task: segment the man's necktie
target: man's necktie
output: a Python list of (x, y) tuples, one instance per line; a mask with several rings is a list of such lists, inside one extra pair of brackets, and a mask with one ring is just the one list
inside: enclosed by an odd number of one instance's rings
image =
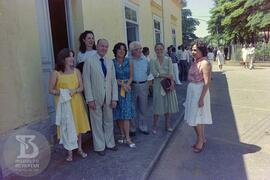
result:
[(107, 71), (106, 67), (104, 63), (104, 59), (102, 58), (100, 58), (102, 70), (104, 75), (104, 77), (106, 77)]

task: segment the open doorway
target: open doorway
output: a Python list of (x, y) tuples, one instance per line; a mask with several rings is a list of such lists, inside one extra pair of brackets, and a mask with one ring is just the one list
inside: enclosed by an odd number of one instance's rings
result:
[(52, 36), (53, 49), (54, 53), (54, 57), (56, 60), (56, 57), (59, 51), (63, 48), (68, 48), (69, 46), (68, 39), (67, 20), (66, 11), (65, 0), (48, 0), (49, 10), (50, 19)]

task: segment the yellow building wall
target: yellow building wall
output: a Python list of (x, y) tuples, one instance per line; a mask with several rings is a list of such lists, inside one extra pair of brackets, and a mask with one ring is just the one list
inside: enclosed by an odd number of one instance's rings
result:
[(0, 55), (1, 53), (0, 69), (0, 133), (3, 133), (11, 129), (18, 127), (27, 123), (47, 117), (47, 106), (44, 97), (40, 55), (38, 30), (37, 27), (35, 5), (35, 0), (29, 0), (25, 1), (19, 0), (0, 0)]
[(85, 31), (84, 26), (84, 19), (82, 11), (82, 0), (71, 0), (72, 22), (73, 34), (74, 32), (73, 36), (74, 48), (75, 52), (78, 52), (79, 48), (79, 37), (81, 33)]
[(145, 0), (147, 1), (140, 1), (140, 4), (138, 12), (139, 24), (140, 41), (143, 47), (145, 46), (149, 48), (150, 50), (150, 57), (154, 57), (154, 35), (153, 15), (153, 14), (151, 10), (151, 4), (149, 0)]
[[(139, 33), (140, 41), (142, 45), (150, 48), (150, 55), (152, 56), (154, 53), (154, 38), (153, 15), (156, 15), (160, 17), (164, 16), (164, 21), (161, 23), (164, 23), (163, 40), (166, 46), (172, 45), (172, 35), (171, 28), (173, 24), (176, 28), (176, 35), (177, 45), (182, 44), (182, 33), (180, 28), (181, 16), (180, 5), (176, 6), (174, 0), (165, 0), (161, 1), (151, 0), (111, 0), (109, 4), (106, 0), (72, 0), (72, 4), (74, 32), (74, 40), (77, 51), (79, 46), (78, 40), (79, 34), (85, 30), (91, 30), (94, 32), (96, 40), (100, 38), (105, 38), (109, 40), (109, 46), (108, 57), (113, 58), (112, 48), (118, 41), (126, 42), (126, 36), (124, 6), (125, 1), (137, 7), (138, 11)], [(176, 19), (171, 20), (171, 16), (176, 17)], [(163, 8), (158, 7), (157, 5), (162, 5), (163, 3)]]
[[(181, 9), (180, 4), (178, 7), (175, 3), (174, 0), (163, 0), (163, 8), (165, 23), (164, 21), (164, 25), (165, 41), (164, 42), (166, 47), (172, 44), (173, 44), (172, 35), (172, 26), (176, 27), (176, 41), (177, 45), (181, 45), (182, 43), (182, 37), (181, 20)], [(172, 19), (171, 17), (172, 15), (178, 19)]]
[(103, 0), (95, 1), (97, 0), (82, 0), (83, 16), (84, 29), (92, 30), (93, 31), (95, 35), (95, 39), (97, 40), (100, 38), (104, 38), (108, 40), (109, 44), (108, 57), (112, 58), (113, 56), (112, 49), (114, 45), (118, 42), (125, 42), (125, 34), (124, 23), (123, 19), (124, 13), (122, 4), (122, 0), (110, 0), (110, 2)]
[[(0, 52), (1, 56), (0, 67), (0, 133), (13, 129), (33, 121), (39, 120), (48, 117), (47, 106), (44, 96), (48, 92), (43, 92), (42, 70), (40, 57), (40, 53), (38, 27), (36, 20), (36, 13), (35, 0), (29, 0), (25, 1), (19, 0), (0, 0)], [(109, 4), (107, 0), (71, 0), (73, 29), (74, 35), (73, 39), (76, 52), (80, 44), (78, 40), (80, 33), (86, 30), (91, 30), (95, 33), (96, 41), (100, 38), (104, 38), (108, 39), (110, 46), (108, 53), (108, 57), (113, 58), (112, 48), (118, 41), (126, 42), (125, 18), (123, 0), (110, 0)], [(177, 45), (182, 44), (180, 8), (175, 5), (174, 0), (163, 0), (163, 14), (160, 8), (154, 7), (150, 0), (126, 0), (138, 7), (139, 34), (142, 45), (150, 48), (150, 53), (153, 58), (154, 54), (154, 40), (153, 17), (154, 14), (160, 17), (164, 16), (164, 38), (165, 46), (172, 44), (172, 39), (171, 28), (173, 23), (176, 28)]]

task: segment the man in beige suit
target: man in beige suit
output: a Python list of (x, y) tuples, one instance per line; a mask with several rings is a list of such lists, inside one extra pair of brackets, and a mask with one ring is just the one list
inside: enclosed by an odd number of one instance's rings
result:
[(100, 39), (97, 43), (97, 50), (96, 54), (86, 60), (84, 65), (83, 72), (84, 91), (85, 93), (86, 101), (89, 107), (91, 124), (93, 137), (94, 149), (101, 156), (105, 155), (105, 148), (115, 151), (117, 150), (114, 139), (113, 130), (113, 123), (112, 108), (115, 108), (118, 100), (118, 92), (114, 66), (112, 60), (106, 58), (105, 56), (108, 50), (108, 41), (105, 39)]

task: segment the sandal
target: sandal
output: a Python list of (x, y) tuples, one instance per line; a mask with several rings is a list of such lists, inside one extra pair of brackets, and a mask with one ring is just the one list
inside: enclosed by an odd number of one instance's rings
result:
[(78, 156), (79, 154), (82, 158), (86, 158), (87, 156), (88, 155), (84, 152), (82, 151), (84, 150), (78, 150), (77, 153), (78, 151)]
[(152, 131), (153, 134), (157, 134), (157, 129), (155, 128), (153, 128)]
[(71, 154), (69, 153), (66, 159), (67, 162), (72, 162), (73, 160), (73, 156), (71, 152)]
[(204, 142), (201, 148), (200, 148), (195, 147), (197, 146), (193, 147), (193, 152), (196, 153), (201, 153), (203, 151), (204, 147)]
[(134, 144), (131, 140), (127, 140), (126, 143), (130, 148), (136, 148), (135, 142)]
[[(206, 144), (207, 140), (205, 138), (204, 142), (204, 146)], [(193, 143), (192, 148), (195, 148), (196, 146), (196, 144), (194, 144)]]
[(116, 141), (120, 144), (125, 144), (126, 142), (125, 137), (123, 135), (121, 138)]

